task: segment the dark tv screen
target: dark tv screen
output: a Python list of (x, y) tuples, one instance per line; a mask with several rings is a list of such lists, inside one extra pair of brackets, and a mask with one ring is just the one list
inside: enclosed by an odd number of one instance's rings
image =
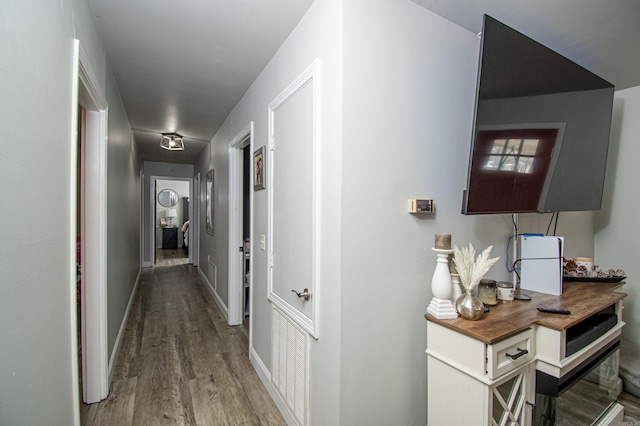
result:
[(485, 14), (482, 34), (474, 120), (466, 189), (463, 194), (462, 214), (578, 211), (597, 210), (601, 205), (612, 113), (614, 86), (581, 66)]

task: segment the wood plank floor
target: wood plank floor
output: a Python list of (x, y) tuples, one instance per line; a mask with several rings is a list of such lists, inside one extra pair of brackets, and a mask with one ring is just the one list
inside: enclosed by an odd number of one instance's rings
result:
[(624, 406), (625, 412), (624, 420), (621, 426), (640, 426), (640, 398), (626, 392), (622, 392), (622, 393), (618, 398), (619, 403)]
[[(606, 389), (600, 387), (596, 384), (586, 380), (582, 380), (574, 385), (563, 394), (561, 401), (558, 402), (558, 417), (556, 418), (559, 426), (581, 426), (591, 424), (594, 419), (606, 409), (611, 400), (607, 393)], [(640, 399), (623, 391), (618, 397), (617, 402), (623, 406), (625, 410), (623, 421), (619, 426), (640, 426)]]
[[(194, 267), (188, 264), (185, 251), (179, 250), (158, 250), (156, 267), (143, 270), (140, 283), (122, 341), (109, 397), (100, 403), (82, 406), (81, 419), (82, 425), (284, 425), (284, 421), (248, 360), (248, 333), (243, 326), (229, 327)], [(624, 426), (640, 426), (640, 399), (624, 392), (618, 400), (625, 408)]]
[(182, 259), (184, 253), (159, 250), (159, 260), (154, 268), (144, 269), (120, 348), (109, 398), (99, 403), (83, 406), (80, 419), (84, 425), (285, 425), (284, 421), (250, 363), (248, 357), (248, 332), (243, 326), (229, 327), (225, 321), (195, 268)]

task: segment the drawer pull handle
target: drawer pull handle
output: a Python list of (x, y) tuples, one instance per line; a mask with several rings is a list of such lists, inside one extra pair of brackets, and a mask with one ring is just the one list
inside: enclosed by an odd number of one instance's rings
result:
[(527, 349), (525, 349), (517, 348), (518, 351), (519, 352), (513, 355), (506, 353), (506, 356), (512, 359), (513, 360), (515, 360), (529, 353)]

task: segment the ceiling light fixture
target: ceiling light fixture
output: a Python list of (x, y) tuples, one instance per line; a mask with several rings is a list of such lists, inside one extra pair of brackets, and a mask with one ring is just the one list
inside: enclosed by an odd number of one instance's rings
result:
[(180, 151), (184, 150), (184, 146), (183, 137), (176, 133), (163, 133), (162, 138), (160, 143), (160, 147), (172, 151)]

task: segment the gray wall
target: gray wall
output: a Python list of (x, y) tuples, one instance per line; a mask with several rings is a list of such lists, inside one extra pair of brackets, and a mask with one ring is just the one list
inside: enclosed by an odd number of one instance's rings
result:
[(614, 268), (623, 268), (628, 278), (625, 286), (621, 290), (629, 295), (624, 301), (625, 307), (622, 317), (626, 323), (622, 337), (640, 345), (640, 287), (637, 279), (640, 275), (640, 264), (637, 259), (640, 248), (640, 229), (636, 207), (637, 202), (635, 197), (638, 192), (638, 163), (640, 159), (640, 145), (637, 138), (640, 133), (640, 122), (637, 118), (640, 114), (640, 86), (617, 92), (615, 96), (613, 120), (602, 209), (596, 214), (595, 225), (596, 230), (594, 263), (605, 269)]
[[(73, 383), (77, 378), (71, 368), (73, 335), (71, 319), (75, 314), (73, 283), (75, 276), (75, 242), (71, 240), (70, 217), (76, 213), (71, 207), (75, 191), (70, 190), (71, 176), (75, 169), (69, 150), (73, 132), (71, 112), (73, 38), (78, 38), (109, 105), (108, 229), (119, 231), (108, 236), (109, 349), (113, 346), (114, 334), (119, 328), (139, 266), (139, 206), (137, 177), (139, 168), (127, 121), (109, 73), (105, 51), (97, 34), (87, 3), (83, 0), (31, 1), (8, 0), (3, 2), (0, 17), (0, 91), (4, 100), (0, 105), (0, 138), (14, 142), (0, 155), (0, 208), (15, 212), (5, 230), (0, 256), (1, 297), (0, 304), (0, 425), (33, 424), (72, 425), (75, 417)], [(113, 258), (120, 250), (122, 258)]]
[(109, 105), (108, 116), (108, 136), (107, 229), (107, 310), (108, 348), (109, 358), (113, 362), (113, 351), (140, 268), (140, 233), (141, 205), (140, 164), (132, 131), (114, 79), (110, 74), (107, 83), (106, 97)]
[[(209, 145), (209, 149), (205, 149), (201, 155), (196, 166), (196, 173), (200, 173), (200, 225), (199, 229), (200, 233), (199, 267), (202, 273), (208, 278), (213, 286), (217, 280), (216, 294), (224, 306), (223, 310), (228, 311), (228, 245), (229, 231), (228, 227), (229, 219), (229, 148), (228, 144), (235, 135), (231, 135), (228, 139), (222, 139), (221, 135), (228, 135), (228, 127), (225, 122), (214, 137), (214, 141), (220, 139), (220, 144), (213, 142)], [(213, 207), (214, 231), (212, 235), (206, 231), (206, 179), (207, 171), (214, 169), (213, 194)], [(210, 276), (208, 264), (210, 260), (216, 267), (216, 276)]]
[[(465, 185), (471, 133), (479, 42), (477, 36), (431, 13), (409, 1), (377, 0), (353, 0), (344, 3), (344, 70), (342, 178), (342, 301), (340, 362), (341, 372), (341, 423), (352, 425), (381, 424), (425, 424), (427, 409), (426, 322), (423, 316), (431, 297), (430, 282), (435, 266), (435, 254), (431, 251), (436, 233), (451, 233), (454, 245), (466, 246), (470, 241), (479, 251), (493, 244), (492, 255), (502, 258), (488, 273), (498, 279), (511, 278), (504, 265), (504, 254), (511, 227), (511, 215), (464, 216), (460, 214), (462, 191)], [(561, 214), (557, 233), (567, 238), (567, 252), (593, 251), (592, 213)], [(432, 198), (435, 203), (435, 214), (414, 217), (406, 212), (408, 198)], [(545, 232), (550, 215), (520, 215), (520, 232)]]
[[(211, 142), (211, 152), (203, 152), (197, 166), (204, 187), (206, 170), (215, 168), (215, 236), (207, 235), (204, 224), (204, 207), (201, 208), (200, 233), (201, 239), (200, 268), (206, 272), (207, 257), (211, 258), (218, 268), (218, 295), (224, 304), (228, 304), (228, 246), (229, 144), (250, 122), (254, 121), (254, 142), (251, 152), (267, 144), (267, 110), (270, 103), (318, 57), (321, 61), (322, 84), (320, 96), (322, 100), (321, 141), (322, 159), (322, 198), (321, 215), (322, 239), (320, 296), (326, 309), (320, 320), (321, 339), (312, 342), (311, 385), (312, 402), (311, 415), (313, 424), (338, 424), (340, 405), (340, 366), (338, 357), (340, 341), (340, 241), (341, 117), (341, 72), (342, 2), (338, 0), (328, 0), (315, 3), (231, 113)], [(255, 239), (263, 233), (269, 238), (267, 230), (267, 202), (268, 190), (253, 192), (254, 230), (252, 255), (253, 267), (252, 348), (266, 367), (271, 369), (271, 306), (267, 299), (267, 252), (259, 250)]]
[[(207, 236), (201, 219), (201, 266), (209, 256), (217, 263), (219, 296), (226, 304), (228, 217), (228, 144), (250, 121), (254, 121), (254, 150), (267, 143), (267, 106), (317, 57), (321, 62), (322, 203), (321, 207), (320, 336), (311, 346), (311, 419), (314, 424), (424, 424), (426, 420), (426, 323), (423, 316), (430, 299), (430, 281), (436, 260), (431, 250), (435, 233), (449, 232), (458, 246), (472, 242), (479, 250), (494, 244), (493, 255), (502, 257), (511, 231), (511, 215), (466, 217), (460, 214), (462, 190), (466, 179), (479, 42), (476, 36), (408, 1), (376, 0), (330, 0), (315, 3), (235, 108), (211, 142), (211, 152), (203, 153), (196, 168), (203, 176), (210, 167), (216, 170), (216, 236)], [(252, 348), (267, 368), (271, 369), (270, 305), (266, 298), (267, 266), (266, 253), (254, 249)], [(567, 238), (566, 252), (569, 257), (593, 253), (592, 213), (562, 214), (557, 232)], [(267, 232), (267, 191), (254, 192), (254, 237)], [(434, 198), (437, 212), (427, 217), (413, 217), (406, 212), (409, 197)], [(550, 215), (520, 215), (521, 232), (545, 232)], [(489, 274), (498, 279), (511, 278), (501, 262)]]

